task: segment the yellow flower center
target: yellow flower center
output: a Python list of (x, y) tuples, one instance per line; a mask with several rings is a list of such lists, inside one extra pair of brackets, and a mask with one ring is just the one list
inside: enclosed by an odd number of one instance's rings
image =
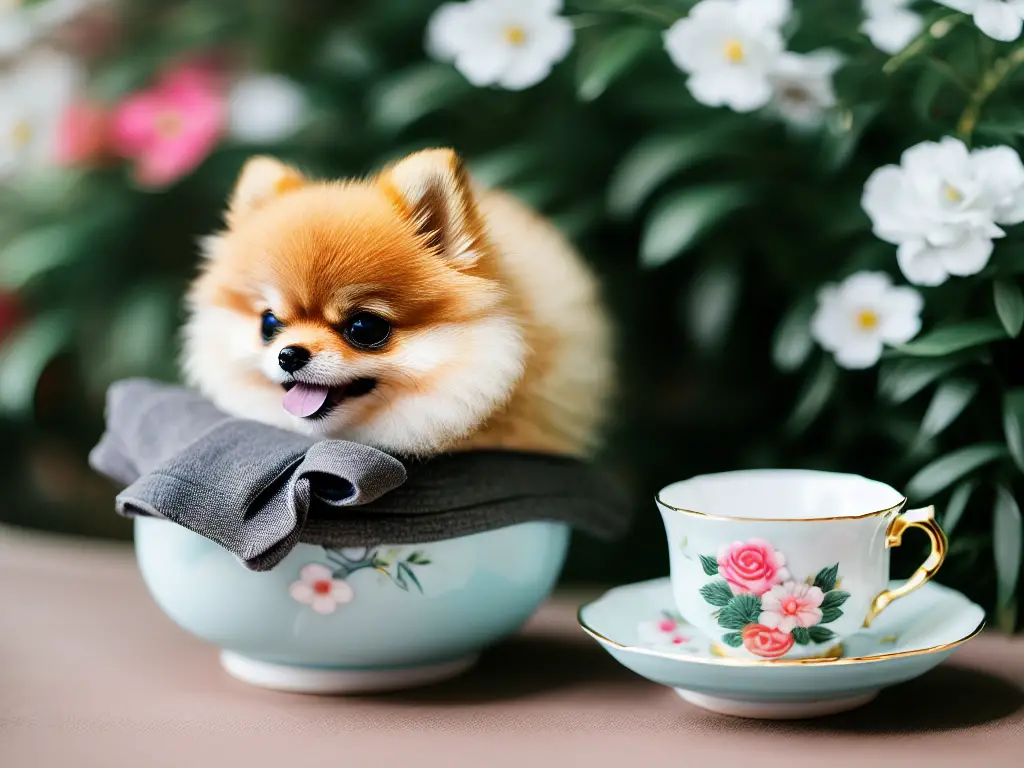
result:
[(943, 185), (943, 192), (948, 201), (952, 203), (960, 203), (963, 199), (963, 194), (957, 189), (948, 183)]
[(156, 117), (154, 128), (163, 139), (170, 139), (174, 138), (180, 134), (182, 130), (184, 122), (180, 114), (173, 111), (164, 111)]
[(526, 31), (522, 26), (512, 25), (505, 28), (504, 33), (505, 39), (510, 45), (519, 46), (525, 44), (527, 37)]
[(741, 42), (735, 39), (727, 39), (723, 46), (723, 53), (725, 57), (729, 62), (737, 64), (744, 62), (745, 54), (744, 48)]
[(23, 148), (28, 145), (32, 138), (33, 134), (33, 130), (31, 124), (25, 120), (21, 120), (14, 124), (11, 131), (11, 136), (14, 146), (19, 149)]
[(866, 309), (860, 311), (856, 317), (856, 324), (859, 330), (866, 332), (874, 330), (878, 326), (880, 319), (877, 313), (872, 310)]

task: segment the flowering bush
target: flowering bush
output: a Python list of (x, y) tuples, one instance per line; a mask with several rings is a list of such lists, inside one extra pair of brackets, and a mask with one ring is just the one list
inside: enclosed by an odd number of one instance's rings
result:
[[(1017, 497), (1024, 484), (1024, 375), (1018, 338), (1024, 321), (1024, 166), (1021, 162), (1024, 4), (1013, 0), (504, 0), (216, 3), (212, 0), (138, 1), (43, 0), (14, 6), (0, 17), (0, 296), (18, 296), (0, 348), (0, 429), (27, 463), (7, 462), (10, 484), (26, 514), (90, 500), (104, 517), (110, 490), (93, 488), (81, 458), (97, 432), (104, 385), (129, 373), (173, 377), (178, 298), (194, 267), (195, 239), (214, 229), (233, 176), (247, 154), (271, 151), (325, 176), (366, 173), (400, 152), (438, 142), (458, 147), (482, 182), (504, 185), (550, 216), (601, 270), (620, 321), (625, 385), (621, 427), (607, 455), (633, 486), (642, 515), (634, 538), (612, 559), (577, 546), (573, 573), (608, 560), (614, 570), (586, 574), (618, 581), (662, 574), (661, 533), (647, 501), (656, 487), (686, 474), (745, 466), (809, 466), (859, 472), (905, 488), (913, 503), (937, 502), (952, 543), (943, 578), (997, 609), (1001, 626), (1014, 626), (1023, 533)], [(761, 622), (748, 641), (775, 653), (778, 630)]]

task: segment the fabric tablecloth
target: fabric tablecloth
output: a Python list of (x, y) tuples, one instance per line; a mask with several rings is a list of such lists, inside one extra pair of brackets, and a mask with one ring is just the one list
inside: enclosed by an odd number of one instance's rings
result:
[(128, 546), (0, 528), (0, 765), (4, 768), (160, 768), (168, 766), (389, 768), (547, 766), (642, 768), (659, 766), (829, 768), (833, 766), (1024, 766), (1024, 640), (987, 633), (960, 649), (948, 662), (919, 679), (883, 692), (873, 703), (847, 714), (811, 721), (770, 722), (743, 720), (708, 713), (683, 702), (672, 691), (639, 678), (617, 664), (575, 625), (575, 608), (592, 594), (558, 592), (520, 635), (486, 652), (477, 667), (458, 679), (432, 687), (398, 693), (350, 698), (309, 696), (260, 690), (234, 680), (220, 669), (215, 650), (192, 638), (165, 617), (147, 595)]

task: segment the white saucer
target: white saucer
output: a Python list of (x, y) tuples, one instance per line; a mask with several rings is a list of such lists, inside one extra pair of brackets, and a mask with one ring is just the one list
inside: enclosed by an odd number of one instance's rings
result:
[(650, 680), (676, 689), (682, 698), (707, 710), (744, 717), (767, 719), (795, 719), (833, 714), (858, 707), (873, 699), (881, 688), (920, 676), (946, 659), (955, 648), (978, 634), (984, 626), (984, 610), (954, 590), (930, 583), (890, 605), (870, 627), (844, 641), (843, 655), (837, 658), (785, 660), (753, 660), (726, 658), (713, 653), (709, 639), (677, 616), (669, 578), (615, 588), (579, 610), (579, 624), (621, 664)]

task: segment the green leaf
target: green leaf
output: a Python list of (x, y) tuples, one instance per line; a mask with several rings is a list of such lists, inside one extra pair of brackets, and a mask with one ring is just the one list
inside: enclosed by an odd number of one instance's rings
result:
[(963, 363), (963, 359), (959, 357), (941, 357), (932, 359), (915, 359), (901, 360), (891, 365), (883, 366), (879, 376), (879, 393), (892, 404), (901, 404)]
[(23, 418), (31, 413), (38, 380), (48, 364), (69, 342), (72, 326), (70, 315), (60, 311), (51, 311), (17, 327), (0, 348), (0, 413)]
[(965, 510), (976, 485), (972, 479), (961, 483), (954, 490), (947, 503), (941, 526), (947, 536), (951, 536)]
[(506, 185), (506, 191), (510, 192), (536, 210), (545, 210), (558, 193), (558, 186), (556, 181), (550, 177), (546, 178), (538, 177), (537, 178), (525, 179), (517, 183)]
[(939, 328), (912, 341), (896, 347), (899, 351), (911, 356), (928, 357), (936, 357), (1007, 338), (1006, 332), (1002, 325), (990, 320), (976, 320)]
[(468, 167), (475, 180), (488, 187), (503, 186), (522, 177), (525, 172), (538, 168), (543, 164), (543, 156), (536, 144), (522, 144), (502, 148), (484, 155), (476, 157), (468, 162)]
[(703, 586), (699, 591), (705, 601), (714, 606), (725, 606), (731, 602), (733, 598), (732, 592), (728, 585), (724, 580), (718, 579)]
[(713, 576), (718, 574), (718, 568), (717, 559), (713, 557), (705, 555), (700, 555), (699, 557), (704, 573), (709, 576)]
[(166, 359), (166, 351), (173, 336), (177, 319), (178, 305), (177, 291), (171, 286), (162, 284), (149, 284), (140, 286), (129, 292), (120, 303), (103, 344), (105, 353), (101, 373), (107, 381), (128, 376), (150, 374)]
[(685, 134), (655, 135), (644, 138), (625, 155), (611, 175), (607, 190), (607, 202), (609, 211), (613, 216), (624, 218), (635, 213), (654, 190), (672, 175), (691, 167), (719, 151), (724, 143), (723, 137), (713, 131), (702, 131), (695, 134)]
[(421, 63), (401, 71), (380, 83), (371, 94), (370, 108), (370, 122), (386, 133), (395, 134), (428, 114), (450, 104), (471, 91), (471, 86), (450, 66), (434, 63)]
[(1024, 388), (1015, 388), (1007, 391), (1004, 396), (1003, 407), (1003, 422), (1006, 445), (1014, 461), (1019, 469), (1024, 473)]
[(882, 110), (882, 103), (863, 103), (844, 110), (835, 110), (827, 121), (827, 130), (823, 136), (821, 166), (828, 171), (835, 171), (843, 167), (853, 155), (865, 130)]
[(796, 370), (804, 363), (813, 348), (814, 344), (810, 331), (810, 322), (816, 307), (816, 300), (812, 297), (806, 297), (794, 305), (785, 315), (776, 328), (772, 342), (772, 358), (775, 365), (779, 370), (787, 372)]
[(599, 198), (590, 197), (582, 200), (548, 216), (549, 220), (571, 241), (577, 240), (605, 221), (606, 217), (603, 203)]
[(759, 596), (748, 594), (734, 595), (729, 603), (722, 608), (719, 614), (718, 621), (720, 626), (726, 629), (741, 630), (747, 625), (758, 621), (761, 613), (761, 600)]
[(997, 314), (1007, 334), (1011, 337), (1015, 338), (1019, 335), (1024, 324), (1024, 298), (1019, 287), (1015, 284), (1004, 280), (996, 280), (993, 284), (993, 297)]
[(582, 52), (577, 69), (577, 94), (582, 101), (591, 101), (603, 94), (610, 84), (630, 69), (652, 45), (656, 37), (654, 31), (646, 27), (638, 26), (623, 26), (614, 30), (594, 45)]
[(819, 588), (824, 592), (829, 592), (834, 589), (835, 584), (838, 574), (839, 564), (837, 563), (832, 566), (821, 569), (815, 577), (813, 585)]
[(917, 438), (918, 442), (923, 442), (937, 436), (955, 420), (971, 402), (978, 391), (979, 384), (976, 380), (962, 379), (952, 379), (944, 382), (937, 388), (922, 420)]
[(833, 392), (839, 380), (837, 368), (831, 359), (826, 357), (822, 361), (815, 374), (806, 381), (798, 397), (797, 403), (785, 427), (786, 431), (792, 435), (798, 434), (811, 425), (821, 413), (830, 400)]
[(90, 94), (96, 98), (99, 103), (116, 101), (131, 92), (145, 87), (156, 69), (162, 63), (158, 52), (151, 51), (138, 53), (134, 55), (122, 55), (115, 57), (108, 57), (107, 62), (95, 70), (89, 84)]
[(932, 112), (933, 104), (947, 82), (944, 75), (933, 69), (920, 74), (917, 86), (911, 100), (914, 108), (921, 120), (929, 122), (935, 118)]
[(817, 625), (808, 629), (811, 641), (815, 643), (823, 643), (835, 638), (835, 633), (828, 628)]
[(683, 304), (688, 318), (688, 326), (692, 337), (699, 348), (709, 351), (720, 347), (729, 329), (739, 299), (741, 270), (733, 260), (715, 259), (711, 266), (694, 278), (686, 300)]
[(398, 567), (399, 573), (404, 575), (418, 589), (421, 594), (424, 592), (421, 584), (412, 569), (404, 562), (399, 562)]
[(846, 591), (832, 589), (834, 590), (826, 592), (820, 607), (822, 611), (839, 608), (849, 599), (850, 595)]
[(795, 627), (791, 633), (795, 643), (799, 645), (807, 645), (810, 641), (810, 635), (807, 629), (802, 627)]
[[(996, 491), (993, 525), (993, 552), (997, 581), (997, 602), (1000, 607), (1009, 605), (1013, 601), (1020, 575), (1022, 556), (1022, 542), (1024, 542), (1024, 530), (1020, 508), (1013, 496), (1005, 487), (1000, 485)], [(1011, 631), (1013, 626), (1000, 628)]]
[(838, 608), (822, 609), (822, 618), (821, 623), (830, 623), (840, 618), (844, 613)]
[(722, 640), (727, 646), (736, 648), (742, 646), (742, 634), (739, 632), (730, 632), (722, 635)]
[(79, 253), (78, 246), (80, 242), (81, 227), (74, 223), (61, 223), (29, 231), (11, 241), (0, 252), (0, 288), (9, 291), (19, 291), (36, 277), (73, 261)]
[(647, 218), (640, 246), (640, 263), (647, 268), (656, 268), (665, 264), (692, 248), (703, 234), (747, 202), (749, 195), (744, 186), (732, 184), (717, 184), (685, 189), (663, 199)]
[(960, 448), (927, 464), (913, 476), (907, 485), (907, 494), (917, 499), (930, 499), (973, 471), (987, 464), (1007, 456), (1007, 449), (1001, 444), (983, 443)]

